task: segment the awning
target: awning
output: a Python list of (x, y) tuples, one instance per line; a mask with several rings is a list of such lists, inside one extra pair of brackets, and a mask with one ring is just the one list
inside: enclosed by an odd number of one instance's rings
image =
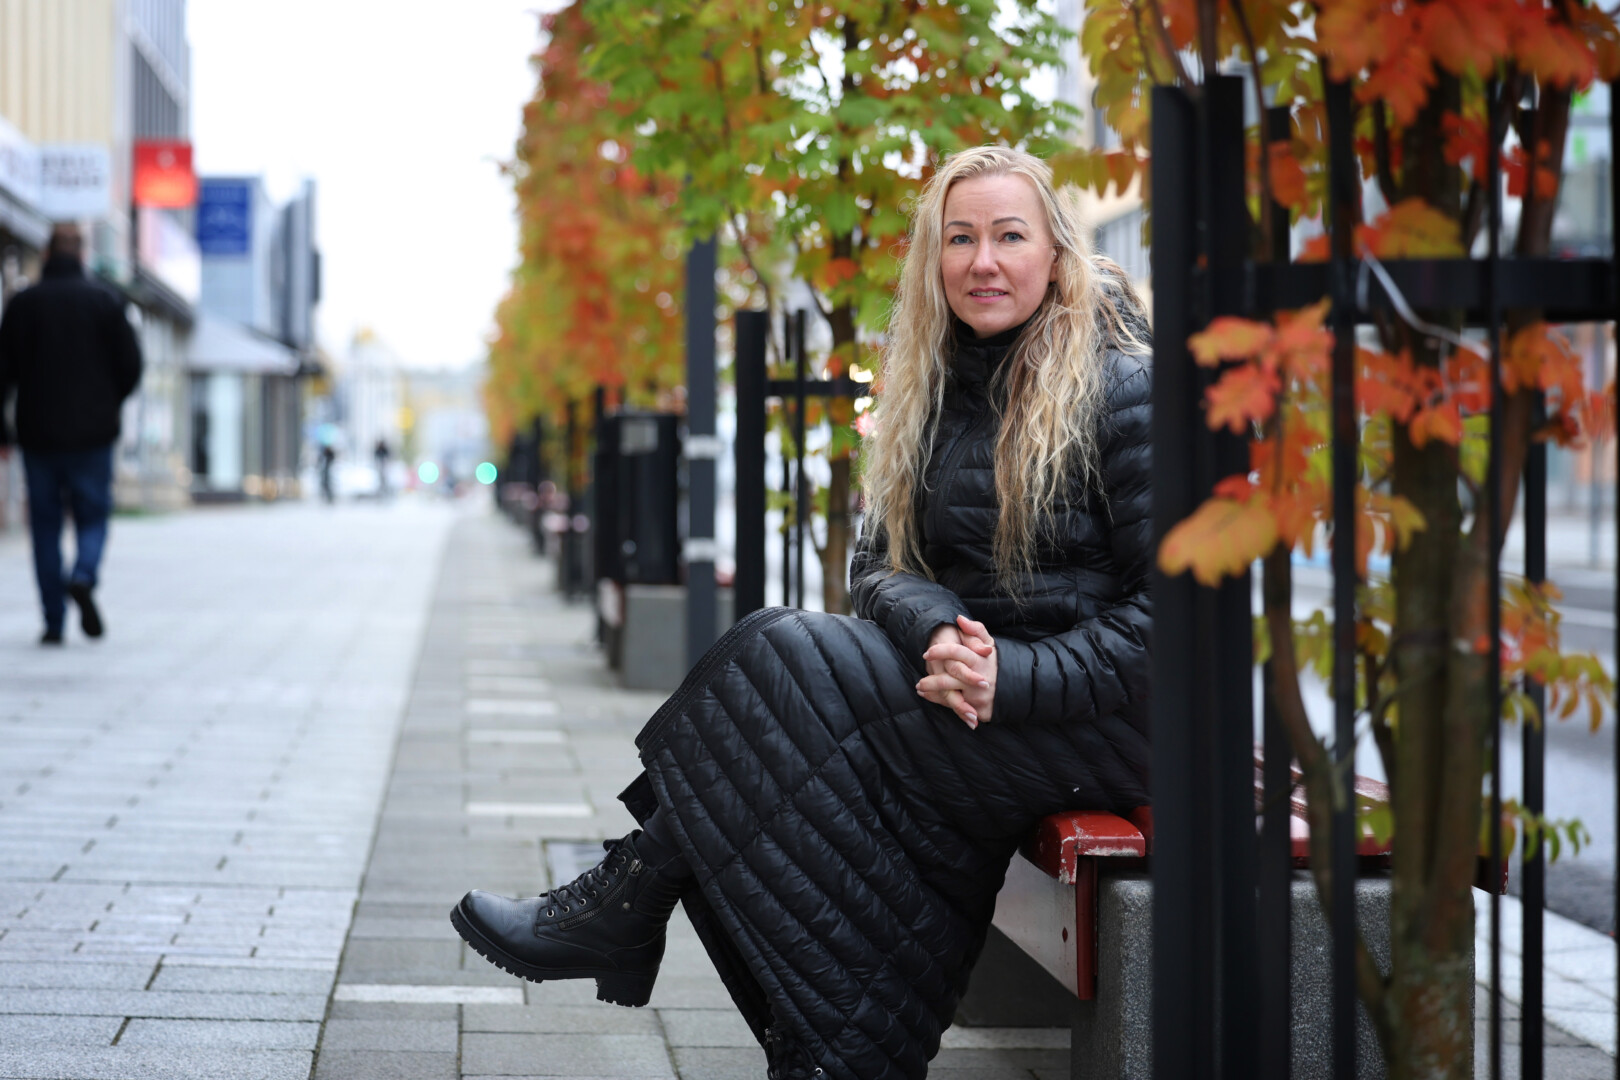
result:
[(191, 334), (188, 366), (195, 371), (288, 375), (298, 374), (300, 367), (300, 358), (297, 352), (269, 337), (225, 319), (201, 313)]

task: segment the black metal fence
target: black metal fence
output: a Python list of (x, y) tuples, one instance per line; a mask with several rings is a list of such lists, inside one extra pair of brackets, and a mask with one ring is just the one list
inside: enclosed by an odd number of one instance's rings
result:
[[(1213, 376), (1193, 363), (1186, 340), (1219, 314), (1263, 317), (1330, 297), (1336, 342), (1331, 372), (1333, 521), (1352, 522), (1359, 438), (1353, 351), (1355, 327), (1398, 309), (1462, 311), (1466, 325), (1484, 330), (1491, 349), (1492, 397), (1488, 491), (1501, 472), (1501, 333), (1507, 308), (1539, 309), (1553, 323), (1609, 321), (1620, 312), (1620, 276), (1614, 259), (1505, 259), (1499, 249), (1501, 190), (1494, 161), (1486, 185), (1486, 258), (1389, 261), (1386, 280), (1368, 274), (1352, 255), (1351, 232), (1360, 177), (1353, 153), (1350, 89), (1341, 83), (1326, 90), (1331, 180), (1325, 223), (1332, 238), (1332, 259), (1322, 264), (1290, 264), (1286, 213), (1279, 220), (1270, 261), (1257, 260), (1246, 201), (1243, 82), (1215, 76), (1195, 95), (1178, 88), (1156, 87), (1152, 100), (1155, 522), (1161, 538), (1209, 496), (1217, 479), (1250, 470), (1246, 441), (1205, 429), (1201, 402)], [(1290, 1070), (1290, 747), (1269, 700), (1263, 703), (1264, 809), (1256, 844), (1250, 581), (1245, 577), (1210, 588), (1162, 575), (1155, 579), (1154, 704), (1154, 973), (1155, 1075), (1162, 1079), (1288, 1077)], [(1333, 812), (1332, 1037), (1335, 1080), (1356, 1077), (1355, 808), (1348, 799)], [(1334, 732), (1329, 751), (1346, 774), (1353, 772), (1356, 702), (1354, 654), (1357, 573), (1353, 543), (1333, 546)], [(1545, 844), (1531, 851), (1529, 835), (1523, 857), (1522, 1078), (1543, 1076), (1542, 914), (1545, 904)], [(1546, 449), (1537, 443), (1524, 473), (1525, 577), (1539, 584), (1546, 574)], [(1479, 1048), (1494, 1079), (1503, 1069), (1500, 890), (1491, 890), (1489, 1044)], [(1500, 652), (1492, 647), (1493, 708), (1490, 721), (1490, 866), (1502, 861)], [(1530, 813), (1544, 813), (1544, 734), (1528, 722), (1524, 727), (1524, 803)], [(1501, 501), (1492, 496), (1490, 588), (1500, 597)], [(1611, 86), (1611, 144), (1620, 148), (1620, 98)], [(1287, 135), (1287, 110), (1271, 110), (1267, 137)], [(1613, 206), (1620, 212), (1620, 170), (1611, 170)], [(1499, 635), (1500, 606), (1494, 605), (1493, 642)]]
[(784, 517), (782, 564), (783, 604), (805, 606), (805, 553), (808, 545), (813, 485), (805, 471), (806, 418), (809, 398), (856, 397), (869, 392), (869, 387), (848, 378), (810, 379), (805, 336), (805, 312), (801, 310), (784, 315), (783, 335), (792, 378), (769, 378), (767, 352), (771, 315), (761, 311), (739, 311), (736, 316), (735, 382), (737, 399), (736, 458), (736, 540), (735, 615), (738, 619), (765, 606), (766, 577), (767, 457), (766, 449), (767, 401), (774, 396), (787, 408), (792, 435), (782, 440), (782, 492), (790, 496), (791, 512)]

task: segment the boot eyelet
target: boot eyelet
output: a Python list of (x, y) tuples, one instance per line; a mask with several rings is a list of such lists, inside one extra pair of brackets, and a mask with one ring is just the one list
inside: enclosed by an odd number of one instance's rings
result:
[(547, 917), (555, 917), (556, 913), (556, 908), (551, 908), (546, 911)]
[(571, 909), (568, 905), (564, 905), (561, 909), (563, 913), (569, 913)]
[(622, 903), (622, 909), (628, 911), (631, 907), (630, 903), (627, 901)]

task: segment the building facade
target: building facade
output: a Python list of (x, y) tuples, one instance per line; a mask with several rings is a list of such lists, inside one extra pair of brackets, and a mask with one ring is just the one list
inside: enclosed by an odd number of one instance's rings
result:
[(307, 181), (298, 195), (281, 208), (274, 205), (259, 177), (206, 177), (201, 182), (196, 228), (202, 262), (201, 317), (189, 364), (189, 402), (192, 436), (189, 452), (193, 498), (275, 498), (299, 496), (304, 417), (302, 380), (319, 369), (314, 347), (314, 309), (319, 297), (319, 257), (314, 245), (314, 184)]
[[(140, 390), (127, 402), (117, 461), (116, 496), (121, 507), (157, 508), (180, 505), (189, 481), (183, 451), (187, 441), (185, 361), (195, 314), (199, 268), (188, 209), (133, 210), (136, 142), (158, 138), (184, 144), (190, 132), (190, 54), (185, 32), (185, 0), (0, 0), (0, 162), (12, 162), (13, 173), (0, 166), (0, 302), (37, 277), (40, 250), (52, 220), (80, 222), (88, 238), (87, 269), (124, 294), (148, 364)], [(0, 487), (0, 506), (15, 523), (16, 486)], [(18, 161), (35, 180), (18, 193), (15, 172)]]

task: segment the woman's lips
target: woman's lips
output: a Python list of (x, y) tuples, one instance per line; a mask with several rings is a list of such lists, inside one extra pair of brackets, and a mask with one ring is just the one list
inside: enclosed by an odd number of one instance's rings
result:
[(1003, 298), (1008, 294), (1004, 291), (994, 290), (974, 290), (969, 293), (970, 298), (983, 303), (991, 302)]

